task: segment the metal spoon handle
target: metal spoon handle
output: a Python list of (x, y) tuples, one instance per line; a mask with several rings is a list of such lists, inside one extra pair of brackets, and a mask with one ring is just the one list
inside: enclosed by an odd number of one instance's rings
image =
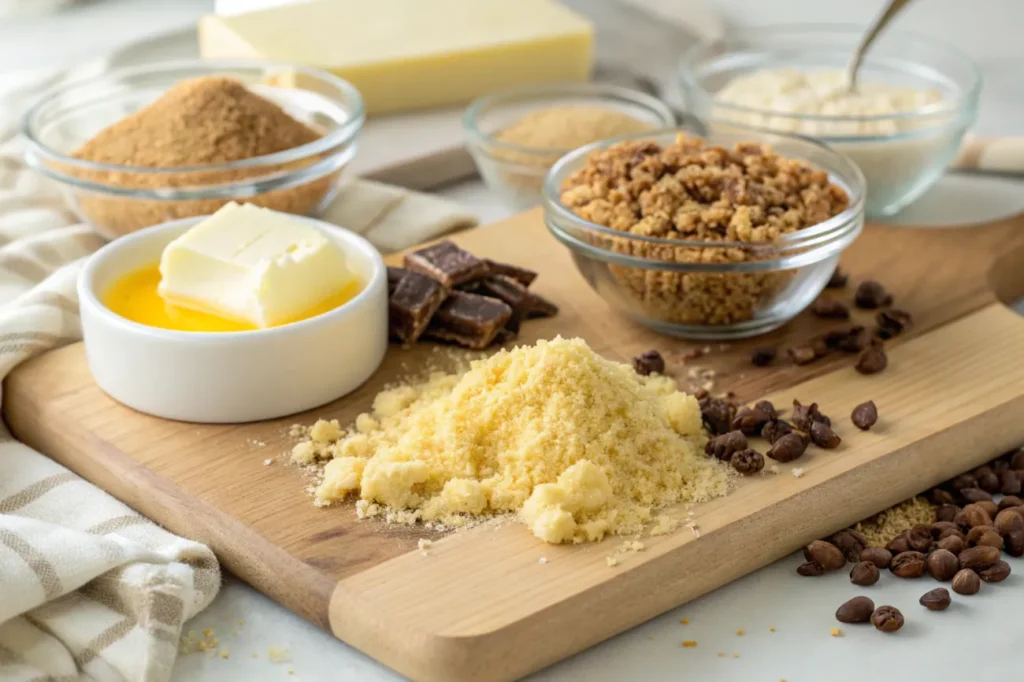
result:
[(851, 91), (855, 88), (857, 73), (866, 53), (876, 38), (890, 22), (906, 5), (910, 4), (911, 0), (891, 0), (888, 6), (872, 27), (865, 35), (852, 56), (847, 66), (846, 77), (848, 87)]

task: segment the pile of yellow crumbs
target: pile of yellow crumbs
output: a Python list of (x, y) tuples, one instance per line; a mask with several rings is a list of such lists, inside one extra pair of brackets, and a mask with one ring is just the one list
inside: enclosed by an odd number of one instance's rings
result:
[(336, 421), (319, 421), (307, 430), (297, 426), (291, 433), (302, 439), (293, 449), (292, 461), (309, 467), (325, 462), (321, 481), (315, 489), (315, 502), (322, 507), (355, 494), (360, 517), (378, 516), (397, 523), (432, 522), (452, 526), (512, 512), (539, 538), (550, 543), (597, 541), (607, 534), (635, 535), (654, 522), (656, 533), (669, 533), (678, 522), (655, 516), (658, 509), (675, 503), (704, 501), (727, 493), (728, 468), (700, 453), (706, 440), (696, 399), (678, 391), (671, 377), (638, 375), (630, 365), (610, 361), (594, 353), (583, 340), (558, 338), (504, 351), (473, 362), (465, 373), (436, 372), (420, 383), (395, 387), (377, 394), (371, 412), (360, 414), (347, 430)]
[(915, 497), (889, 508), (875, 516), (872, 520), (858, 523), (854, 528), (865, 536), (871, 546), (883, 547), (901, 533), (919, 524), (930, 525), (935, 522), (935, 506), (922, 497)]

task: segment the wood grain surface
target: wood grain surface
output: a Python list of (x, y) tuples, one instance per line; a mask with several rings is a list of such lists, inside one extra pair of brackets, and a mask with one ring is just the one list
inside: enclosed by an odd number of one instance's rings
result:
[[(855, 282), (871, 276), (892, 289), (898, 306), (914, 313), (915, 326), (890, 344), (890, 368), (868, 378), (851, 370), (852, 356), (834, 356), (805, 367), (754, 368), (747, 358), (753, 345), (798, 343), (831, 326), (805, 315), (767, 337), (710, 349), (702, 358), (683, 360), (688, 351), (704, 346), (658, 336), (612, 313), (576, 272), (566, 251), (546, 233), (539, 210), (461, 234), (456, 239), (475, 253), (535, 267), (541, 273), (535, 288), (561, 305), (560, 316), (524, 324), (522, 340), (581, 335), (600, 353), (621, 361), (651, 347), (661, 349), (684, 388), (690, 365), (715, 369), (718, 390), (733, 390), (744, 400), (767, 395), (783, 406), (795, 398), (818, 401), (837, 420), (844, 444), (833, 452), (815, 450), (780, 473), (743, 481), (730, 496), (693, 508), (701, 537), (686, 529), (644, 541), (648, 548), (610, 569), (604, 560), (622, 539), (587, 546), (554, 547), (538, 542), (518, 523), (489, 524), (441, 539), (426, 558), (415, 550), (418, 537), (435, 537), (417, 528), (395, 528), (357, 520), (350, 505), (317, 510), (304, 491), (309, 481), (286, 461), (289, 425), (325, 417), (350, 422), (385, 384), (444, 357), (428, 345), (390, 351), (381, 370), (356, 393), (323, 408), (282, 420), (234, 426), (180, 424), (140, 415), (106, 397), (90, 379), (80, 344), (33, 359), (12, 373), (4, 385), (4, 414), (14, 434), (172, 530), (210, 544), (227, 568), (280, 603), (415, 680), (509, 680), (547, 665), (779, 558), (809, 540), (867, 516), (1024, 441), (1024, 321), (998, 302), (1024, 294), (1024, 218), (956, 230), (869, 226), (841, 260), (852, 275), (848, 298)], [(862, 434), (846, 418), (855, 403), (874, 399), (883, 415), (877, 429)], [(806, 470), (800, 479), (788, 473), (796, 465)]]

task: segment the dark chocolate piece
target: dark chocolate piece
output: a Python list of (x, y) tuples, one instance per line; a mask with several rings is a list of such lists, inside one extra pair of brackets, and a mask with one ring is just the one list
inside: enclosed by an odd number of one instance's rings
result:
[(488, 266), (485, 261), (460, 248), (450, 241), (444, 241), (405, 255), (404, 262), (405, 267), (433, 278), (449, 288), (477, 279), (487, 274)]
[(498, 262), (488, 259), (484, 259), (487, 265), (491, 274), (507, 276), (517, 281), (525, 287), (529, 287), (537, 276), (537, 272), (511, 264)]
[(513, 311), (505, 302), (490, 297), (459, 291), (453, 291), (438, 309), (425, 332), (425, 336), (445, 341), (451, 341), (475, 350), (481, 350), (490, 345), (512, 316)]
[(389, 298), (389, 330), (392, 336), (405, 343), (414, 343), (426, 329), (432, 317), (447, 297), (448, 290), (436, 280), (416, 272), (404, 271), (403, 275)]
[(398, 285), (404, 276), (409, 271), (403, 268), (388, 266), (387, 269), (387, 277), (389, 297), (394, 293)]
[(527, 314), (528, 319), (532, 318), (551, 317), (555, 316), (559, 311), (558, 306), (552, 302), (535, 293), (531, 292), (530, 296), (532, 300), (529, 306)]
[(473, 291), (477, 293), (504, 301), (515, 311), (523, 313), (532, 305), (534, 297), (528, 292), (527, 288), (518, 281), (508, 276), (502, 275), (491, 275), (475, 282)]

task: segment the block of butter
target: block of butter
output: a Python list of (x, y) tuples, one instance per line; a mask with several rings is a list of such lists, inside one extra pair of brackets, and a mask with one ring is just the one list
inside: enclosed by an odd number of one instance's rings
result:
[(353, 283), (355, 277), (346, 266), (346, 258), (341, 249), (319, 230), (292, 216), (249, 204), (238, 205), (232, 201), (170, 243), (162, 253), (158, 293), (167, 303), (264, 328), (275, 326), (307, 317), (312, 309), (335, 297)]
[(349, 81), (360, 91), (371, 114), (467, 103), (475, 97), (508, 87), (547, 82), (586, 81), (590, 75), (593, 53), (593, 28), (585, 19), (551, 0), (317, 0), (231, 16), (206, 16), (199, 23), (200, 54), (205, 58), (256, 58), (295, 63), (329, 70)]

